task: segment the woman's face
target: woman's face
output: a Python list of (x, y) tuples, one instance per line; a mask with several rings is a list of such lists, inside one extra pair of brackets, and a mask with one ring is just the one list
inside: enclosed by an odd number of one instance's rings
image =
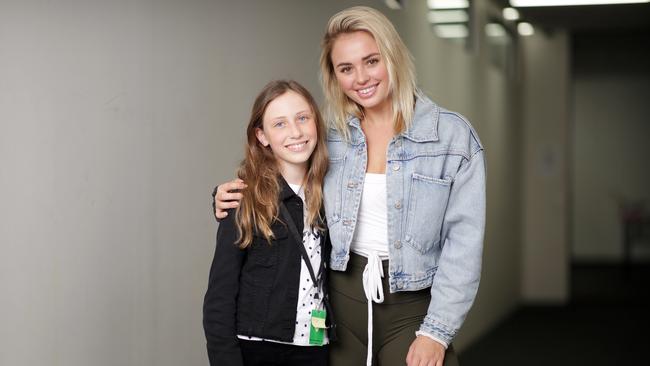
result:
[(369, 33), (362, 31), (341, 34), (334, 42), (331, 54), (331, 60), (334, 67), (334, 71), (340, 87), (347, 96), (365, 109), (382, 108), (388, 101), (390, 92), (388, 71), (374, 39)]
[(317, 128), (314, 114), (308, 102), (299, 94), (290, 90), (271, 101), (267, 106), (263, 116), (263, 128), (256, 131), (256, 137), (261, 144), (270, 147), (280, 166), (282, 172), (306, 169), (309, 159), (317, 144)]

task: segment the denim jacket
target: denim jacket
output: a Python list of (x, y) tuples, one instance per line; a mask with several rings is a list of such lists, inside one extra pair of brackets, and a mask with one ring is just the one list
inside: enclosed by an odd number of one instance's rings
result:
[[(387, 149), (386, 177), (389, 253), (389, 284), (391, 292), (419, 290), (430, 287), (432, 299), (420, 330), (450, 343), (460, 327), (475, 298), (480, 278), (485, 215), (485, 169), (483, 148), (476, 133), (468, 121), (459, 114), (442, 109), (426, 97), (420, 95), (416, 101), (412, 124), (408, 130), (392, 138)], [(324, 203), (332, 246), (330, 269), (342, 271), (346, 269), (362, 193), (368, 157), (365, 139), (358, 118), (350, 117), (348, 123), (350, 137), (348, 141), (335, 129), (328, 130), (329, 168), (324, 184)]]

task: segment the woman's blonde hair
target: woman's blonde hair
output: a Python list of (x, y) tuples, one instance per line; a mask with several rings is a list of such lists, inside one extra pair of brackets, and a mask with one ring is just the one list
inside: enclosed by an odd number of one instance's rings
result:
[(331, 55), (334, 43), (341, 34), (363, 31), (369, 33), (375, 40), (382, 58), (386, 65), (389, 77), (389, 87), (396, 133), (400, 133), (406, 130), (411, 124), (417, 91), (415, 72), (412, 56), (392, 24), (381, 12), (369, 7), (355, 6), (344, 10), (332, 16), (329, 21), (321, 45), (320, 67), (321, 81), (327, 101), (327, 117), (338, 131), (348, 138), (347, 118), (351, 115), (363, 119), (363, 108), (344, 94), (335, 75), (335, 69), (331, 59)]
[(328, 159), (325, 138), (326, 131), (316, 102), (309, 92), (300, 84), (291, 80), (276, 80), (267, 84), (258, 95), (253, 105), (251, 115), (247, 129), (247, 143), (245, 149), (245, 157), (239, 167), (237, 174), (248, 186), (242, 193), (243, 197), (236, 213), (236, 222), (239, 233), (239, 248), (246, 248), (252, 243), (253, 235), (256, 231), (270, 241), (273, 237), (271, 226), (274, 220), (278, 219), (279, 208), (278, 201), (280, 190), (279, 180), (281, 175), (276, 159), (270, 146), (264, 146), (257, 140), (256, 133), (257, 129), (263, 129), (263, 118), (267, 107), (272, 101), (290, 91), (295, 92), (303, 97), (310, 107), (317, 130), (317, 143), (308, 161), (308, 168), (303, 185), (305, 194), (305, 203), (307, 210), (307, 223), (314, 228), (323, 229), (321, 213), (322, 203), (322, 183), (328, 167)]

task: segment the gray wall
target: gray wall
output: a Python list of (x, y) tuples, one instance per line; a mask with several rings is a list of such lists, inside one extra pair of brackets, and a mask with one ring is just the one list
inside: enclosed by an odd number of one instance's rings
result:
[[(209, 192), (213, 184), (230, 178), (242, 152), (243, 130), (254, 94), (271, 78), (295, 77), (321, 98), (317, 76), (318, 43), (327, 18), (337, 10), (360, 2), (146, 0), (84, 1), (0, 1), (0, 252), (0, 365), (199, 365), (207, 363), (201, 324), (201, 305), (214, 243), (215, 224), (211, 215)], [(415, 56), (422, 87), (440, 104), (465, 114), (474, 122), (486, 147), (488, 163), (488, 209), (483, 278), (477, 302), (456, 342), (460, 350), (511, 311), (519, 300), (519, 186), (518, 141), (519, 121), (512, 115), (512, 84), (486, 61), (483, 49), (473, 55), (456, 46), (434, 38), (427, 28), (423, 1), (410, 1), (403, 12), (390, 11), (379, 1), (366, 1), (387, 13), (395, 22)]]
[(538, 29), (535, 35), (524, 39), (521, 47), (523, 66), (522, 78), (523, 164), (523, 191), (522, 212), (523, 216), (522, 295), (525, 301), (533, 303), (562, 303), (567, 301), (569, 296), (569, 228), (569, 195), (569, 114), (570, 46), (568, 34), (560, 30), (550, 33)]
[[(647, 66), (650, 62), (649, 34), (619, 34), (612, 36), (597, 34), (588, 34), (575, 36), (572, 89), (574, 130), (573, 135), (573, 206), (572, 217), (573, 223), (572, 248), (573, 260), (580, 262), (618, 263), (623, 258), (623, 227), (621, 217), (622, 206), (635, 202), (644, 202), (646, 211), (650, 211), (650, 165), (648, 159), (650, 152), (648, 141), (650, 134), (650, 105), (647, 100), (650, 93), (650, 72)], [(650, 256), (648, 245), (636, 245), (633, 254), (636, 260), (648, 260)]]

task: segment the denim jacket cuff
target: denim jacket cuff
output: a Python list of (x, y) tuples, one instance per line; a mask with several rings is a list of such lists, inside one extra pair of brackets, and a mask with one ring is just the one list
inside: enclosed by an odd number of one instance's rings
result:
[(450, 328), (444, 324), (431, 318), (428, 316), (424, 318), (424, 322), (421, 326), (419, 331), (430, 334), (432, 336), (450, 345), (452, 341), (456, 334), (457, 330)]
[(444, 347), (445, 350), (448, 349), (448, 344), (437, 337), (434, 336), (426, 332), (419, 330), (420, 331), (416, 331), (415, 334), (417, 336), (424, 336), (429, 338), (440, 344)]

